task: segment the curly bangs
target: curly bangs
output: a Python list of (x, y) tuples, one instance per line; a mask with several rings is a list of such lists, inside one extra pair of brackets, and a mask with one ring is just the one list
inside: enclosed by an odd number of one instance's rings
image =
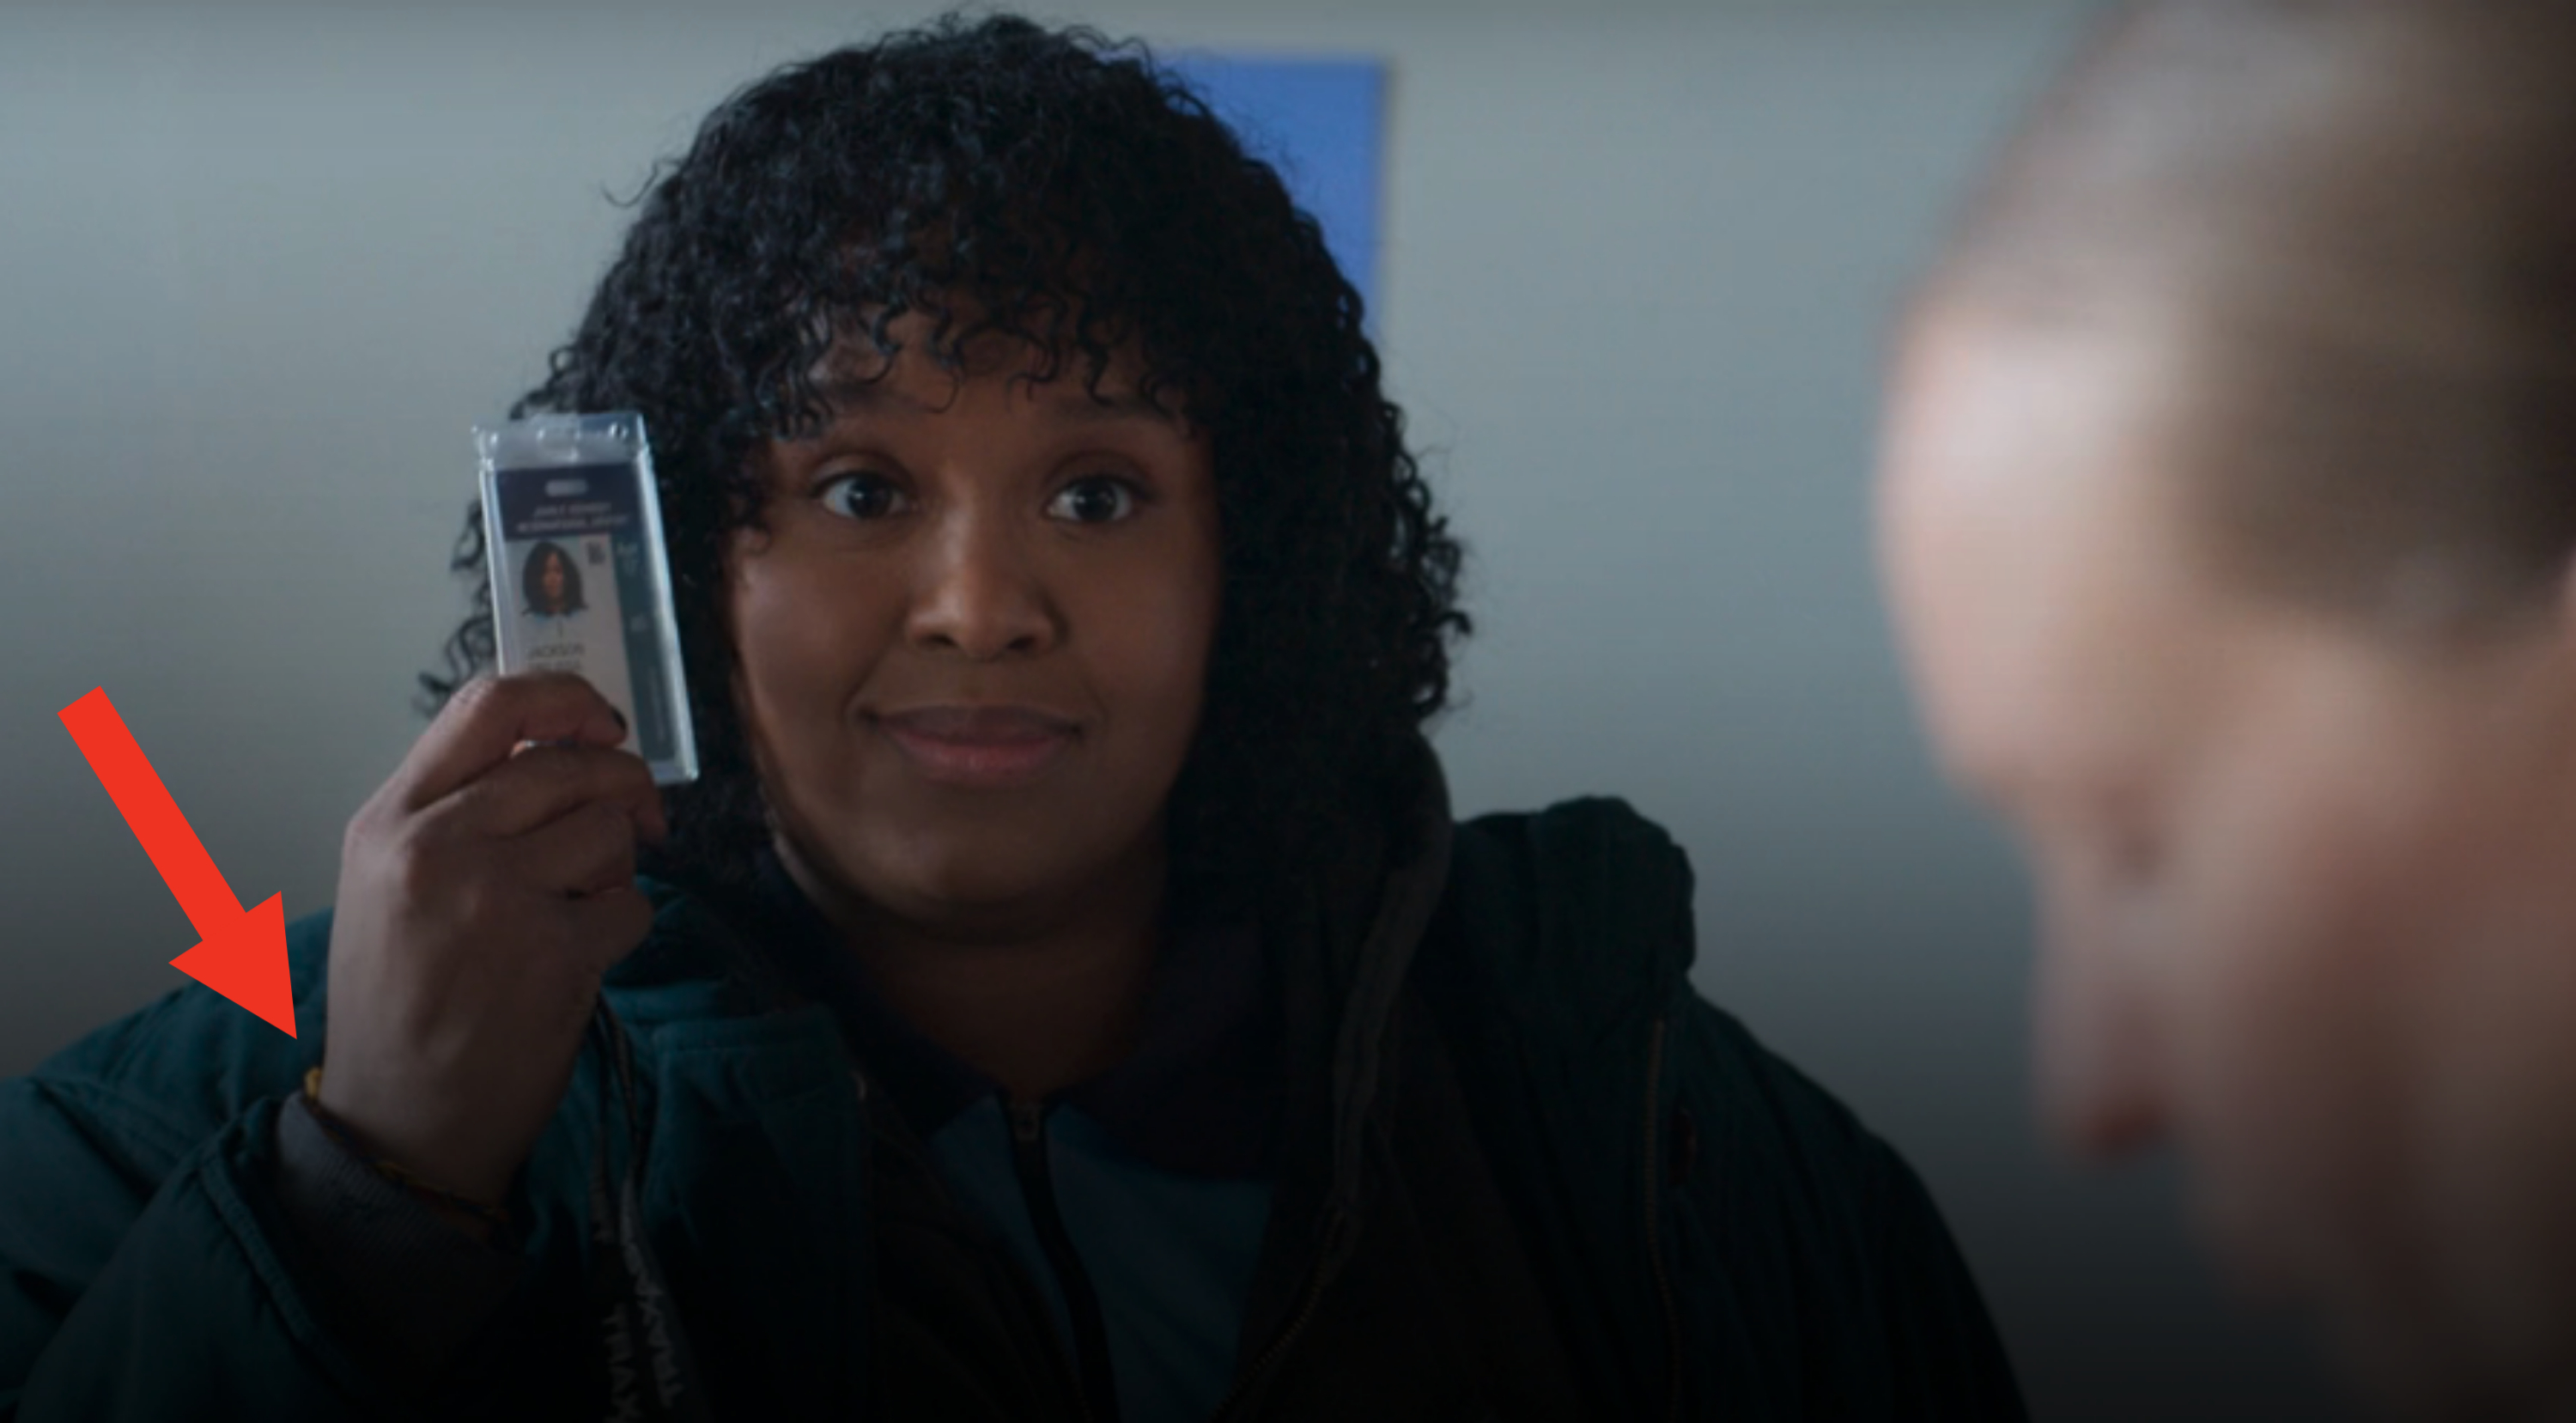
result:
[[(1223, 596), (1202, 722), (1169, 806), (1175, 890), (1191, 904), (1244, 915), (1284, 905), (1360, 823), (1401, 831), (1428, 775), (1418, 737), (1449, 697), (1450, 643), (1470, 626), (1455, 604), (1461, 549), (1434, 511), (1363, 327), (1360, 297), (1329, 255), (1320, 228), (1194, 91), (1139, 46), (1008, 17), (950, 18), (778, 70), (717, 108), (683, 157), (660, 166), (574, 337), (513, 412), (637, 409), (651, 430), (702, 769), (701, 781), (669, 793), (673, 837), (644, 861), (647, 872), (705, 891), (738, 890), (770, 831), (731, 687), (736, 657), (722, 604), (727, 536), (760, 520), (764, 493), (748, 458), (762, 441), (814, 434), (829, 418), (814, 379), (836, 341), (867, 340), (892, 362), (891, 325), (911, 313), (928, 319), (927, 355), (955, 371), (967, 346), (995, 333), (1034, 344), (1041, 374), (1099, 382), (1114, 354), (1140, 359), (1146, 395), (1169, 401), (1210, 437), (1222, 528)], [(433, 708), (493, 659), (490, 590), (480, 586), (475, 609), (447, 644), (447, 675), (423, 677)], [(481, 509), (471, 512), (453, 565), (463, 575), (484, 568)]]

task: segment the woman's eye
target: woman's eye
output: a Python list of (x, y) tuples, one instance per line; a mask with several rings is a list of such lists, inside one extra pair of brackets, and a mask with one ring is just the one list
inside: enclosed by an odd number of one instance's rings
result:
[(904, 491), (892, 481), (881, 476), (868, 474), (844, 474), (830, 479), (818, 494), (821, 502), (834, 513), (855, 520), (878, 520), (903, 511), (906, 501)]
[(1093, 524), (1113, 522), (1131, 517), (1139, 501), (1135, 488), (1125, 481), (1103, 476), (1092, 476), (1070, 483), (1050, 501), (1047, 511), (1050, 516), (1076, 523)]

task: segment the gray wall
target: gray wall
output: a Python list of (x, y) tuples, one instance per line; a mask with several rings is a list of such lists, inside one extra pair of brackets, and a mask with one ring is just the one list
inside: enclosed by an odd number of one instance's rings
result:
[[(1677, 833), (1701, 875), (1702, 987), (1847, 1099), (1917, 1162), (1985, 1281), (2042, 1418), (2331, 1417), (2296, 1343), (2236, 1318), (2187, 1254), (2165, 1171), (2083, 1179), (2047, 1160), (2028, 1131), (2022, 1049), (2024, 926), (2018, 880), (1998, 841), (1931, 782), (1909, 724), (1867, 560), (1865, 503), (1882, 319), (1980, 151), (2069, 32), (2075, 0), (1769, 4), (1104, 3), (1075, 16), (1181, 44), (1385, 55), (1396, 67), (1382, 328), (1393, 381), (1475, 557), (1468, 705), (1440, 734), (1464, 809), (1528, 805), (1585, 791), (1625, 795)], [(240, 893), (309, 911), (331, 894), (340, 826), (417, 733), (411, 685), (460, 607), (442, 564), (471, 482), (464, 431), (528, 383), (571, 322), (621, 223), (612, 204), (730, 88), (784, 59), (921, 12), (783, 0), (716, 6), (55, 7), (18, 0), (0, 18), (0, 727), (0, 896), (16, 917), (0, 948), (0, 1073), (22, 1071), (78, 1033), (171, 987), (190, 930), (54, 718), (59, 707), (104, 684)]]

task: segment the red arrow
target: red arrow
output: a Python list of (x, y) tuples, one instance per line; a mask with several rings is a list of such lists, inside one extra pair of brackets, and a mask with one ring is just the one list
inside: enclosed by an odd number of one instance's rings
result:
[(61, 711), (61, 719), (203, 941), (171, 962), (183, 972), (293, 1037), (296, 1031), (281, 896), (274, 896), (246, 913), (101, 688)]

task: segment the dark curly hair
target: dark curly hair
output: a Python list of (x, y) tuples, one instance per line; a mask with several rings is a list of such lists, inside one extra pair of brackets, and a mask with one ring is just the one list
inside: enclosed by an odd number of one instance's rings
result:
[[(529, 552), (522, 565), (520, 590), (524, 606), (530, 615), (552, 614), (559, 616), (581, 611), (586, 607), (577, 564), (561, 546), (549, 540), (537, 543)], [(543, 576), (549, 560), (561, 567), (565, 586), (559, 595), (549, 597), (543, 586)]]
[[(1361, 300), (1271, 166), (1251, 156), (1200, 96), (1139, 45), (1009, 17), (951, 17), (775, 71), (717, 108), (683, 157), (661, 165), (575, 336), (514, 412), (640, 410), (652, 434), (703, 775), (670, 795), (673, 837), (645, 869), (709, 891), (739, 887), (768, 836), (763, 805), (730, 687), (735, 656), (721, 602), (727, 534), (761, 519), (762, 491), (746, 460), (758, 441), (817, 432), (827, 415), (810, 375), (836, 339), (867, 339), (891, 358), (890, 326), (910, 312), (931, 322), (925, 353), (955, 371), (968, 344), (991, 333), (1033, 342), (1045, 377), (1076, 375), (1096, 388), (1114, 352), (1141, 356), (1148, 396), (1172, 399), (1210, 437), (1222, 525), (1223, 599), (1201, 726), (1169, 805), (1175, 892), (1252, 913), (1285, 902), (1359, 817), (1399, 836), (1429, 774), (1419, 735), (1449, 699), (1450, 644), (1470, 628), (1455, 599), (1461, 549), (1435, 512), (1364, 328)], [(422, 677), (432, 709), (493, 658), (488, 587), (447, 646), (447, 674)], [(454, 567), (481, 570), (485, 525), (471, 512)]]

